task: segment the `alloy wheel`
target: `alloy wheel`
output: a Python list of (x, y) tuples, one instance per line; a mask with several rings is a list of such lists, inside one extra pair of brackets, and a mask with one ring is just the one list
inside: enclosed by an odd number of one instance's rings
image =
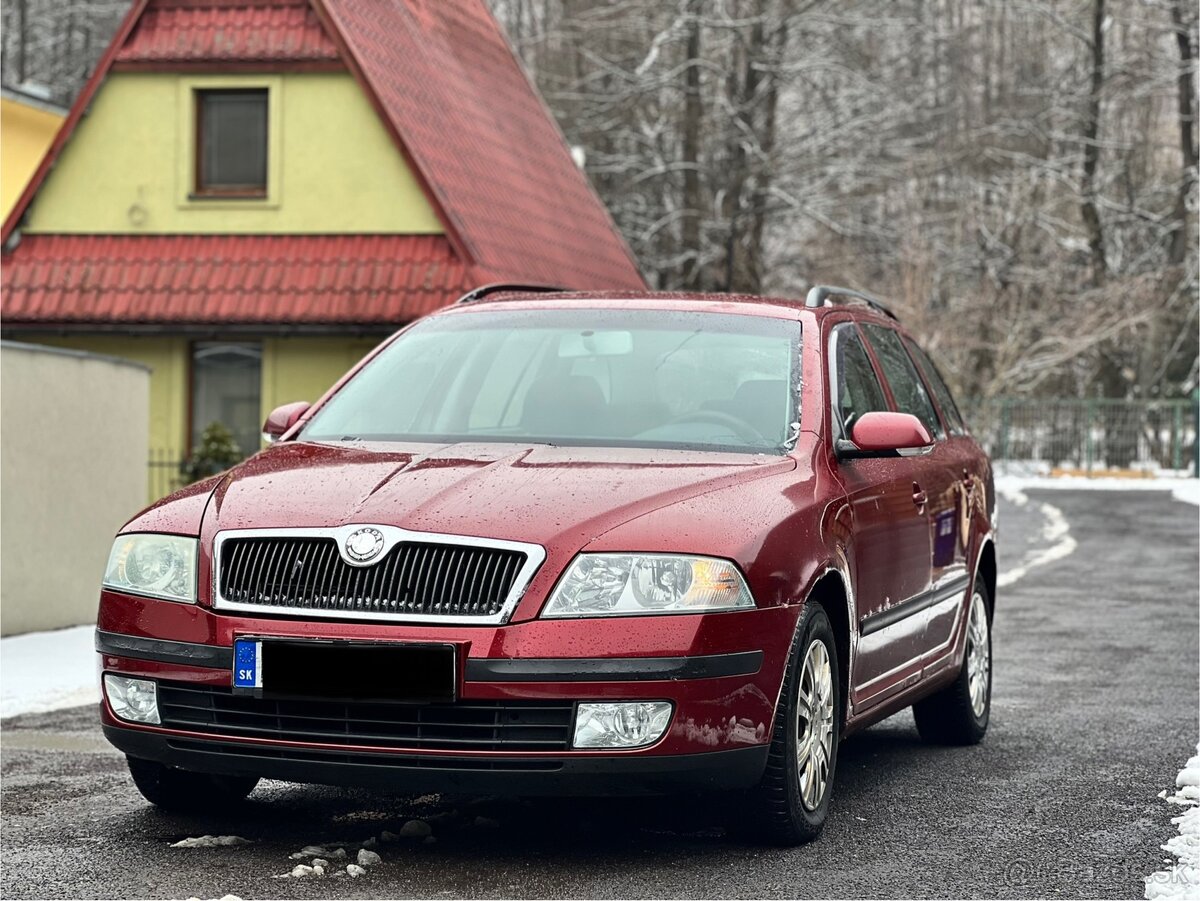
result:
[(801, 800), (806, 810), (813, 811), (819, 807), (825, 794), (831, 770), (834, 726), (833, 677), (828, 649), (821, 640), (815, 638), (809, 646), (803, 659), (797, 703), (797, 760)]
[(977, 719), (982, 717), (986, 708), (990, 681), (990, 654), (989, 627), (985, 602), (981, 593), (977, 591), (973, 594), (971, 603), (966, 653), (967, 659), (968, 690), (973, 713)]

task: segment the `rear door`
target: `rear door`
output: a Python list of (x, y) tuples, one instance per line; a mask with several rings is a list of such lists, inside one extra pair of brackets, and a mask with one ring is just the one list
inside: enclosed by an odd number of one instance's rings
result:
[[(929, 586), (930, 532), (925, 509), (914, 503), (909, 461), (897, 458), (841, 460), (837, 468), (852, 512), (853, 536), (850, 548), (856, 611), (860, 633), (851, 681), (854, 707), (861, 710), (881, 701), (919, 676), (924, 634), (923, 624), (913, 620), (887, 626), (888, 611), (926, 593)], [(829, 338), (833, 441), (848, 436), (856, 418), (868, 412), (890, 410), (890, 404), (855, 323), (847, 322), (835, 325)]]
[[(981, 474), (977, 472), (977, 447), (970, 437), (951, 393), (932, 360), (916, 343), (905, 337), (905, 345), (921, 371), (927, 385), (937, 402), (947, 434), (941, 452), (951, 469), (957, 493), (955, 539), (952, 546), (944, 545), (940, 552), (943, 563), (940, 579), (946, 589), (941, 599), (929, 609), (928, 627), (931, 661), (950, 652), (958, 621), (965, 610), (964, 600), (971, 576), (970, 546), (972, 521), (979, 509), (986, 508), (985, 489)], [(962, 589), (955, 593), (950, 589), (960, 584)], [(935, 562), (940, 553), (935, 549)]]

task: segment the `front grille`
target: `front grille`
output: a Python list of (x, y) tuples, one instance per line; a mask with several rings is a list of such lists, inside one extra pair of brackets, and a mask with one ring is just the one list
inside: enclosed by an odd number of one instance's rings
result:
[(390, 747), (417, 750), (502, 751), (566, 751), (569, 747), (573, 714), (571, 702), (468, 701), (453, 703), (416, 705), (399, 703), (342, 701), (319, 699), (270, 699), (234, 694), (227, 688), (160, 683), (158, 687), (158, 705), (163, 728), (230, 736), (354, 746)]
[(365, 567), (352, 566), (343, 560), (333, 537), (249, 537), (231, 538), (221, 543), (218, 586), (220, 600), (242, 605), (290, 608), (318, 613), (447, 616), (485, 617), (499, 615), (527, 558), (521, 551), (487, 547), (406, 541), (397, 544), (375, 564)]

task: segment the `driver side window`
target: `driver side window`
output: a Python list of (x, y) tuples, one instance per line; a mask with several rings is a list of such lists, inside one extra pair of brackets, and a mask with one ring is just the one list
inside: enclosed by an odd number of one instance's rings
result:
[(882, 389), (856, 327), (851, 322), (836, 326), (833, 333), (834, 389), (834, 438), (848, 437), (854, 421), (864, 413), (878, 411), (887, 411), (889, 407)]

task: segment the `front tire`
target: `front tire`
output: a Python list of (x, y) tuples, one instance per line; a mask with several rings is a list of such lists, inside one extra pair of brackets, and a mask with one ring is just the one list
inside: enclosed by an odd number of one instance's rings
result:
[(733, 825), (735, 830), (762, 842), (782, 846), (793, 846), (810, 842), (820, 834), (826, 820), (835, 772), (841, 729), (841, 690), (833, 629), (824, 610), (816, 603), (807, 603), (798, 625), (781, 691), (765, 772), (759, 785), (749, 793), (741, 821)]
[(968, 745), (980, 743), (986, 733), (990, 717), (991, 685), (991, 637), (990, 606), (986, 584), (977, 578), (973, 591), (968, 612), (967, 636), (963, 664), (955, 681), (937, 693), (914, 704), (913, 711), (919, 733), (926, 742), (945, 745)]
[(240, 803), (253, 791), (259, 781), (257, 777), (226, 776), (197, 773), (169, 768), (157, 762), (127, 756), (127, 763), (133, 782), (145, 799), (163, 810), (187, 813), (221, 811)]

